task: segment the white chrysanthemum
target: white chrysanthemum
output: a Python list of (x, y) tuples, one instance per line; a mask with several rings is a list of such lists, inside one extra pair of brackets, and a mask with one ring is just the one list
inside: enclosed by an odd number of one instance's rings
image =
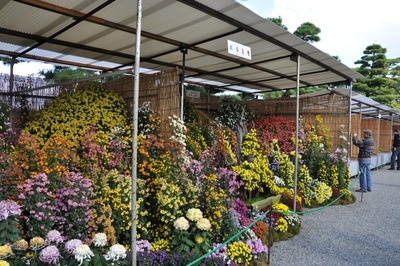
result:
[(190, 221), (194, 221), (196, 222), (203, 218), (203, 214), (200, 209), (194, 208), (192, 208), (187, 211), (186, 216)]
[(82, 264), (85, 259), (92, 259), (90, 258), (95, 256), (94, 255), (92, 251), (90, 249), (88, 245), (84, 244), (83, 244), (79, 246), (74, 250), (73, 255), (74, 255), (76, 260), (79, 262), (79, 266)]
[(126, 257), (126, 250), (124, 246), (120, 244), (116, 244), (112, 246), (111, 247), (108, 253), (105, 255), (104, 256), (106, 260), (111, 260), (116, 261), (120, 259), (125, 259)]
[(187, 218), (181, 217), (179, 218), (174, 222), (174, 226), (177, 230), (181, 230), (185, 231), (189, 229), (189, 224), (188, 220), (185, 219)]
[(93, 244), (97, 247), (104, 247), (107, 243), (107, 238), (106, 234), (102, 233), (96, 233), (92, 241)]
[(273, 180), (275, 184), (279, 187), (284, 187), (285, 185), (285, 184), (284, 180), (277, 176), (273, 176)]
[(211, 225), (208, 219), (204, 218), (203, 218), (199, 220), (196, 225), (198, 229), (206, 231), (210, 230), (211, 226)]

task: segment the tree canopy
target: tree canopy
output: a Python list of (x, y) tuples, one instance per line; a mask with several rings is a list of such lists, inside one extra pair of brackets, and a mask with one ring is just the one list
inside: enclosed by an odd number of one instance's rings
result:
[(288, 27), (283, 24), (283, 20), (280, 16), (277, 18), (269, 18), (267, 19), (274, 23), (278, 26), (286, 30), (288, 30)]
[(310, 22), (307, 22), (303, 23), (292, 33), (296, 36), (307, 42), (311, 43), (320, 41), (320, 37), (317, 35), (321, 33), (321, 29), (314, 25), (314, 24)]
[(360, 66), (354, 69), (364, 76), (364, 78), (360, 79), (355, 83), (353, 85), (353, 90), (366, 96), (376, 101), (394, 108), (399, 109), (400, 105), (399, 103), (400, 99), (399, 94), (400, 90), (399, 83), (400, 66), (399, 65), (400, 59), (387, 59), (386, 56), (387, 49), (378, 44), (373, 44), (366, 47), (360, 60), (356, 60), (355, 64)]

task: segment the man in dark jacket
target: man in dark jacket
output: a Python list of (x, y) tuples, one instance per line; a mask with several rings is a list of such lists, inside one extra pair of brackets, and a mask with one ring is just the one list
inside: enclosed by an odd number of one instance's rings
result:
[(394, 170), (395, 168), (395, 162), (397, 158), (397, 170), (400, 170), (400, 135), (397, 128), (394, 131), (394, 135), (392, 147), (391, 161), (390, 168), (387, 170)]
[(363, 130), (364, 137), (365, 138), (361, 140), (357, 140), (357, 133), (353, 133), (352, 143), (358, 147), (359, 147), (359, 151), (358, 155), (359, 167), (361, 172), (360, 181), (359, 179), (360, 185), (360, 189), (356, 190), (356, 192), (366, 192), (372, 190), (371, 164), (371, 158), (374, 148), (374, 141), (372, 138), (372, 130)]

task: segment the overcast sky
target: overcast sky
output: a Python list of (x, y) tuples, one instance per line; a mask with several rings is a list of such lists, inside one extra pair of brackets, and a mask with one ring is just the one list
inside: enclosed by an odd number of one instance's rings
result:
[(310, 22), (321, 29), (320, 37), (321, 41), (312, 44), (329, 55), (338, 56), (342, 63), (352, 68), (357, 66), (353, 63), (361, 58), (366, 47), (372, 44), (378, 44), (387, 49), (386, 58), (395, 58), (400, 57), (400, 1), (394, 0), (281, 0), (248, 0), (246, 1), (238, 1), (264, 18), (281, 17), (284, 25), (288, 27), (288, 32), (294, 32), (303, 22)]
[[(380, 0), (376, 1), (370, 0), (249, 0), (245, 1), (238, 1), (265, 18), (276, 17), (280, 16), (283, 20), (283, 24), (288, 27), (289, 32), (294, 32), (303, 22), (310, 22), (321, 29), (320, 37), (321, 41), (313, 44), (319, 49), (333, 56), (338, 56), (342, 63), (350, 67), (355, 67), (354, 62), (361, 58), (366, 47), (372, 44), (379, 44), (387, 49), (387, 58), (395, 58), (400, 57), (400, 1), (394, 0)], [(14, 73), (20, 75), (36, 74), (41, 69), (53, 67), (48, 64), (26, 63), (15, 65)], [(8, 73), (9, 69), (0, 63), (0, 72)]]

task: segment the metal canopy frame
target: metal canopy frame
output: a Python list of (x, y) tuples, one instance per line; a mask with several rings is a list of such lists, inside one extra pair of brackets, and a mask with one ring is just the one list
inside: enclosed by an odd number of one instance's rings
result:
[[(142, 2), (142, 15), (140, 71), (147, 72), (160, 71), (177, 67), (182, 70), (182, 81), (205, 85), (226, 90), (248, 93), (257, 93), (336, 83), (345, 83), (350, 84), (363, 76), (330, 56), (278, 26), (254, 13), (234, 0), (147, 0)], [(104, 0), (82, 1), (58, 0), (3, 0), (0, 4), (0, 53), (15, 59), (26, 59), (98, 70), (107, 73), (133, 72), (132, 67), (135, 63), (135, 40), (137, 21), (137, 1), (129, 0)], [(400, 123), (400, 112), (354, 93), (351, 103), (351, 112), (382, 119), (392, 119), (396, 123)], [(250, 47), (252, 52), (252, 61), (228, 54), (227, 40), (231, 40)], [(299, 82), (297, 85), (297, 63), (290, 58), (301, 56)]]
[[(364, 116), (366, 118), (372, 118), (385, 120), (390, 121), (394, 124), (400, 125), (400, 111), (387, 106), (373, 100), (363, 95), (357, 93), (353, 91), (351, 97), (351, 101), (350, 106), (352, 114), (356, 114)], [(349, 96), (349, 90), (344, 88), (338, 88), (333, 90), (334, 92), (339, 94)]]
[[(224, 89), (249, 93), (256, 93), (296, 88), (296, 62), (289, 60), (293, 55), (302, 57), (299, 87), (312, 86), (341, 82), (349, 83), (363, 76), (310, 44), (300, 39), (266, 19), (259, 16), (240, 4), (232, 0), (148, 0), (143, 3), (143, 24), (141, 32), (141, 68), (156, 71), (160, 71), (173, 67), (182, 68), (182, 50), (187, 51), (185, 62), (185, 82), (191, 81)], [(106, 0), (84, 1), (54, 0), (4, 0), (0, 5), (0, 53), (15, 58), (35, 60), (100, 70), (105, 72), (130, 68), (135, 62), (133, 38), (136, 33), (136, 15), (132, 15), (138, 6), (135, 0)], [(252, 52), (252, 61), (228, 54), (227, 40), (231, 40), (250, 47)]]

